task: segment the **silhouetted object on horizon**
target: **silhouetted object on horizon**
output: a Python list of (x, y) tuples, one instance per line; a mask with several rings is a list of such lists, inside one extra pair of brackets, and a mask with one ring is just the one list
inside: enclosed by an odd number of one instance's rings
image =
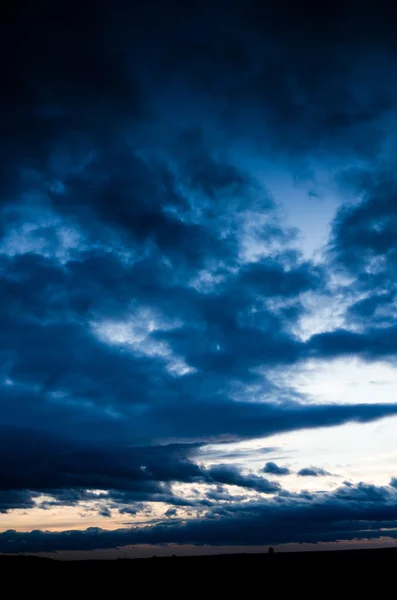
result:
[(272, 556), (275, 552), (273, 547), (269, 547), (268, 552), (268, 554), (272, 554)]

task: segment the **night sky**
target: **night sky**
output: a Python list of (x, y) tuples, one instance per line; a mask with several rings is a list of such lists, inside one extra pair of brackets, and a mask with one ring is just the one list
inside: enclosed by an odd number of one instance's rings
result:
[(115, 557), (117, 547), (134, 546), (127, 555), (231, 551), (276, 546), (281, 550), (393, 544), (397, 537), (397, 77), (396, 8), (368, 1), (250, 0), (179, 1), (73, 0), (66, 2), (14, 2), (1, 9), (0, 178), (0, 552), (60, 552), (60, 556), (90, 556), (93, 549)]

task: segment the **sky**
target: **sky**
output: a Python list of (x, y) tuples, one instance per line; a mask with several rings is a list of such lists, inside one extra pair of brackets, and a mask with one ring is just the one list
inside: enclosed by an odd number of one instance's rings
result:
[(0, 553), (42, 553), (60, 558), (78, 558), (260, 551), (273, 544), (281, 551), (397, 545), (397, 186), (395, 166), (397, 109), (395, 7), (351, 0), (319, 3), (294, 0), (130, 3), (125, 0), (15, 3), (2, 10), (0, 42), (6, 61), (2, 73), (0, 154)]

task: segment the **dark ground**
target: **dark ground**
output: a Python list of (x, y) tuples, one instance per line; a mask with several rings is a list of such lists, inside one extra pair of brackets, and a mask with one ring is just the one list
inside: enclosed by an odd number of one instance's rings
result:
[(201, 597), (218, 598), (220, 593), (225, 592), (232, 597), (248, 597), (256, 596), (268, 598), (270, 594), (283, 598), (285, 594), (295, 593), (314, 598), (322, 598), (330, 595), (345, 598), (359, 594), (365, 597), (376, 595), (396, 597), (397, 548), (387, 549), (320, 552), (232, 555), (138, 559), (121, 559), (110, 561), (60, 561), (44, 558), (6, 555), (0, 556), (0, 573), (2, 586), (6, 585), (11, 595), (28, 592), (36, 597), (72, 596), (82, 598), (93, 593), (103, 595), (152, 598), (151, 592), (173, 597)]

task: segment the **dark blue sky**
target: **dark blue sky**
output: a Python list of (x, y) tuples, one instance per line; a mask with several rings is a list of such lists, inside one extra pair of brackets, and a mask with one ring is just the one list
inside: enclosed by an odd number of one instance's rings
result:
[(395, 170), (397, 113), (395, 9), (368, 2), (224, 1), (190, 3), (150, 1), (138, 6), (125, 0), (73, 2), (18, 3), (5, 9), (0, 38), (4, 62), (1, 88), (0, 263), (0, 552), (104, 549), (131, 544), (165, 544), (231, 546), (394, 539), (397, 525), (397, 450), (393, 440), (397, 424), (397, 284), (397, 190)]

